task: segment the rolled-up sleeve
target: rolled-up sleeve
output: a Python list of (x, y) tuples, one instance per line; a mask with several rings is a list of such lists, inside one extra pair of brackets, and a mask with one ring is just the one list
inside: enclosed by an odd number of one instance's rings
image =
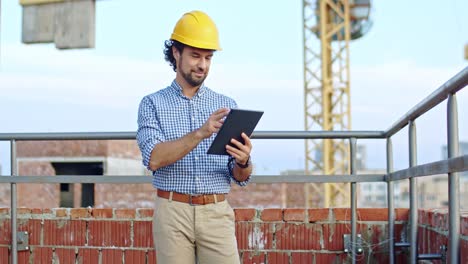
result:
[(139, 107), (138, 114), (138, 128), (136, 137), (138, 145), (140, 149), (142, 156), (142, 161), (144, 166), (150, 170), (149, 165), (151, 154), (156, 144), (166, 141), (159, 122), (157, 112), (153, 102), (148, 97), (144, 97), (141, 102)]

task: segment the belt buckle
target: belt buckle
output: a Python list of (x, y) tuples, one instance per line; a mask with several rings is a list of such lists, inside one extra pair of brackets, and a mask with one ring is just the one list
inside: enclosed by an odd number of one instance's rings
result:
[(189, 205), (194, 206), (198, 205), (197, 204), (193, 204), (193, 200), (191, 199), (195, 196), (193, 195), (189, 195)]

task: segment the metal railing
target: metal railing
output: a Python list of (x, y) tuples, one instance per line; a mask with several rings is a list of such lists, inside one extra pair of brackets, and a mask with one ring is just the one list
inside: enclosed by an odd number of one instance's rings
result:
[[(395, 247), (410, 247), (410, 263), (415, 263), (419, 260), (442, 259), (444, 254), (418, 254), (417, 235), (418, 214), (417, 191), (417, 177), (429, 176), (439, 174), (448, 174), (449, 212), (449, 232), (448, 249), (451, 263), (460, 263), (460, 223), (459, 172), (468, 170), (468, 155), (459, 156), (458, 147), (458, 119), (456, 93), (468, 85), (468, 67), (466, 67), (412, 109), (385, 131), (262, 131), (253, 133), (252, 138), (257, 139), (348, 139), (350, 148), (350, 175), (291, 175), (286, 176), (274, 175), (253, 175), (251, 182), (256, 183), (336, 183), (340, 182), (351, 183), (350, 190), (351, 204), (351, 246), (352, 262), (356, 263), (357, 223), (357, 207), (356, 184), (360, 182), (387, 182), (388, 219), (389, 263), (395, 263)], [(110, 133), (6, 133), (0, 134), (0, 141), (11, 141), (11, 177), (0, 177), (0, 183), (11, 183), (11, 224), (12, 232), (11, 257), (12, 263), (17, 264), (17, 184), (26, 183), (151, 183), (151, 177), (145, 176), (60, 176), (18, 176), (16, 160), (16, 141), (53, 140), (135, 140), (135, 132), (120, 132)], [(417, 165), (416, 119), (434, 107), (447, 99), (447, 133), (448, 159), (421, 165)], [(364, 175), (356, 175), (356, 145), (357, 139), (386, 139), (386, 174)], [(394, 235), (395, 218), (393, 197), (394, 189), (393, 182), (406, 179), (410, 182), (410, 229), (409, 242), (395, 242)], [(407, 125), (409, 129), (409, 168), (398, 171), (393, 171), (393, 152), (392, 137)]]

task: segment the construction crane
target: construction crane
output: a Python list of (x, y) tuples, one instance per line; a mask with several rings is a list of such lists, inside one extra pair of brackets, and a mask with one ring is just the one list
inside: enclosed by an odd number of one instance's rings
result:
[[(349, 44), (351, 40), (359, 38), (365, 34), (371, 26), (370, 13), (371, 5), (370, 0), (303, 0), (304, 86), (304, 92), (305, 130), (351, 130), (349, 64)], [(342, 140), (325, 139), (327, 140), (305, 140), (305, 166), (306, 174), (315, 174), (322, 173), (326, 175), (349, 173), (349, 157), (348, 144)], [(304, 184), (305, 207), (316, 207), (321, 206), (327, 208), (348, 203), (349, 199), (349, 193), (348, 184), (336, 183), (328, 183), (324, 184)]]

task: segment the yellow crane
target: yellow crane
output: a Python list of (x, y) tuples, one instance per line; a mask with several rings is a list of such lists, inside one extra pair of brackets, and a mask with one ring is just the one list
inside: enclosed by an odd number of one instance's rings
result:
[[(304, 92), (305, 130), (351, 130), (349, 67), (349, 46), (350, 40), (359, 38), (365, 34), (370, 27), (371, 23), (369, 17), (371, 3), (370, 0), (303, 0), (304, 78)], [(342, 140), (325, 139), (327, 140), (305, 140), (305, 152), (306, 162), (305, 166), (306, 174), (315, 174), (322, 173), (327, 175), (348, 173), (348, 163), (349, 157), (348, 144)], [(315, 207), (322, 206), (326, 208), (349, 203), (349, 193), (348, 184), (334, 183), (324, 184), (305, 184), (304, 188), (306, 207)]]

